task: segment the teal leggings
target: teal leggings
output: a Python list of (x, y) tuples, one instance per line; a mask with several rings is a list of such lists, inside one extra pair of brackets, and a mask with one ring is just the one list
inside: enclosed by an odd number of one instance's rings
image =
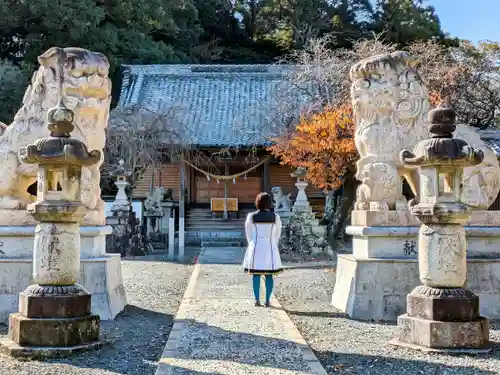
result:
[[(265, 280), (266, 294), (265, 303), (268, 304), (270, 303), (270, 298), (273, 290), (274, 284), (274, 282), (273, 275), (265, 275)], [(256, 301), (260, 301), (260, 283), (261, 275), (253, 275), (253, 290), (255, 298)]]

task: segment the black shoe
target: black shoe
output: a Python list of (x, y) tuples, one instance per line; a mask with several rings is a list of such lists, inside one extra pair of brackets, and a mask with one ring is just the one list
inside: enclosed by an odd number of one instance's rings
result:
[(260, 301), (256, 301), (255, 303), (255, 307), (260, 307), (261, 306)]
[(265, 305), (266, 309), (268, 307), (270, 307), (270, 302), (266, 302)]

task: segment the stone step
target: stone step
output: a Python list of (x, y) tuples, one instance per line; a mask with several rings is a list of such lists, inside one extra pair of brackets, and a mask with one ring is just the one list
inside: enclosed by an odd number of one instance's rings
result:
[(201, 218), (186, 218), (186, 222), (203, 222), (222, 223), (244, 223), (246, 219), (240, 218), (241, 219), (231, 218), (227, 220), (220, 218), (203, 218), (199, 217)]
[(201, 241), (204, 242), (217, 243), (236, 242), (246, 242), (245, 238), (243, 237), (233, 237), (231, 238), (202, 238)]
[(203, 229), (203, 228), (211, 230), (216, 230), (220, 228), (222, 230), (225, 228), (238, 228), (243, 231), (244, 225), (243, 223), (224, 223), (202, 222), (188, 222), (185, 224), (185, 228), (194, 227), (200, 228)]
[(201, 241), (201, 246), (205, 248), (206, 247), (244, 247), (244, 245), (243, 241), (224, 241), (226, 242), (219, 241), (215, 242), (209, 241)]

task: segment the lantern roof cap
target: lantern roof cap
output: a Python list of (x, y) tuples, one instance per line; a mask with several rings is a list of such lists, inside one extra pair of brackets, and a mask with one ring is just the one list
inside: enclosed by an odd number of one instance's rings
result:
[(429, 131), (432, 135), (430, 139), (422, 140), (414, 147), (413, 152), (407, 150), (403, 150), (400, 155), (401, 162), (407, 167), (440, 166), (467, 167), (477, 165), (481, 163), (484, 157), (483, 151), (475, 149), (463, 140), (452, 137), (456, 127), (455, 122), (456, 115), (454, 110), (449, 104), (441, 104), (437, 107), (429, 112), (429, 120), (430, 124), (428, 127)]
[(74, 113), (64, 105), (61, 99), (55, 108), (48, 109), (47, 118), (48, 128), (50, 132), (49, 136), (37, 139), (34, 143), (27, 146), (19, 150), (20, 158), (25, 163), (72, 165), (77, 166), (90, 166), (96, 164), (101, 158), (101, 152), (97, 150), (88, 151), (87, 147), (82, 141), (71, 137), (71, 133), (74, 129)]

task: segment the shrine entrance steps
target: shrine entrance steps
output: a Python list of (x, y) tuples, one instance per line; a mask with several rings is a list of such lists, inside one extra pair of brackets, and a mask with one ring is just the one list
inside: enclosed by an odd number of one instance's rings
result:
[(186, 243), (192, 246), (211, 247), (240, 247), (244, 246), (246, 242), (244, 232), (244, 222), (248, 213), (255, 210), (245, 209), (239, 212), (238, 218), (235, 213), (231, 213), (228, 220), (213, 215), (208, 207), (206, 208), (189, 208), (186, 213)]
[(175, 318), (174, 324), (156, 371), (156, 375), (173, 375), (202, 374), (235, 375), (263, 374), (274, 375), (323, 375), (327, 374), (278, 301), (273, 296), (270, 308), (255, 307), (250, 277), (244, 273), (241, 265), (244, 253), (242, 247), (227, 247), (223, 248), (209, 247), (202, 250)]

